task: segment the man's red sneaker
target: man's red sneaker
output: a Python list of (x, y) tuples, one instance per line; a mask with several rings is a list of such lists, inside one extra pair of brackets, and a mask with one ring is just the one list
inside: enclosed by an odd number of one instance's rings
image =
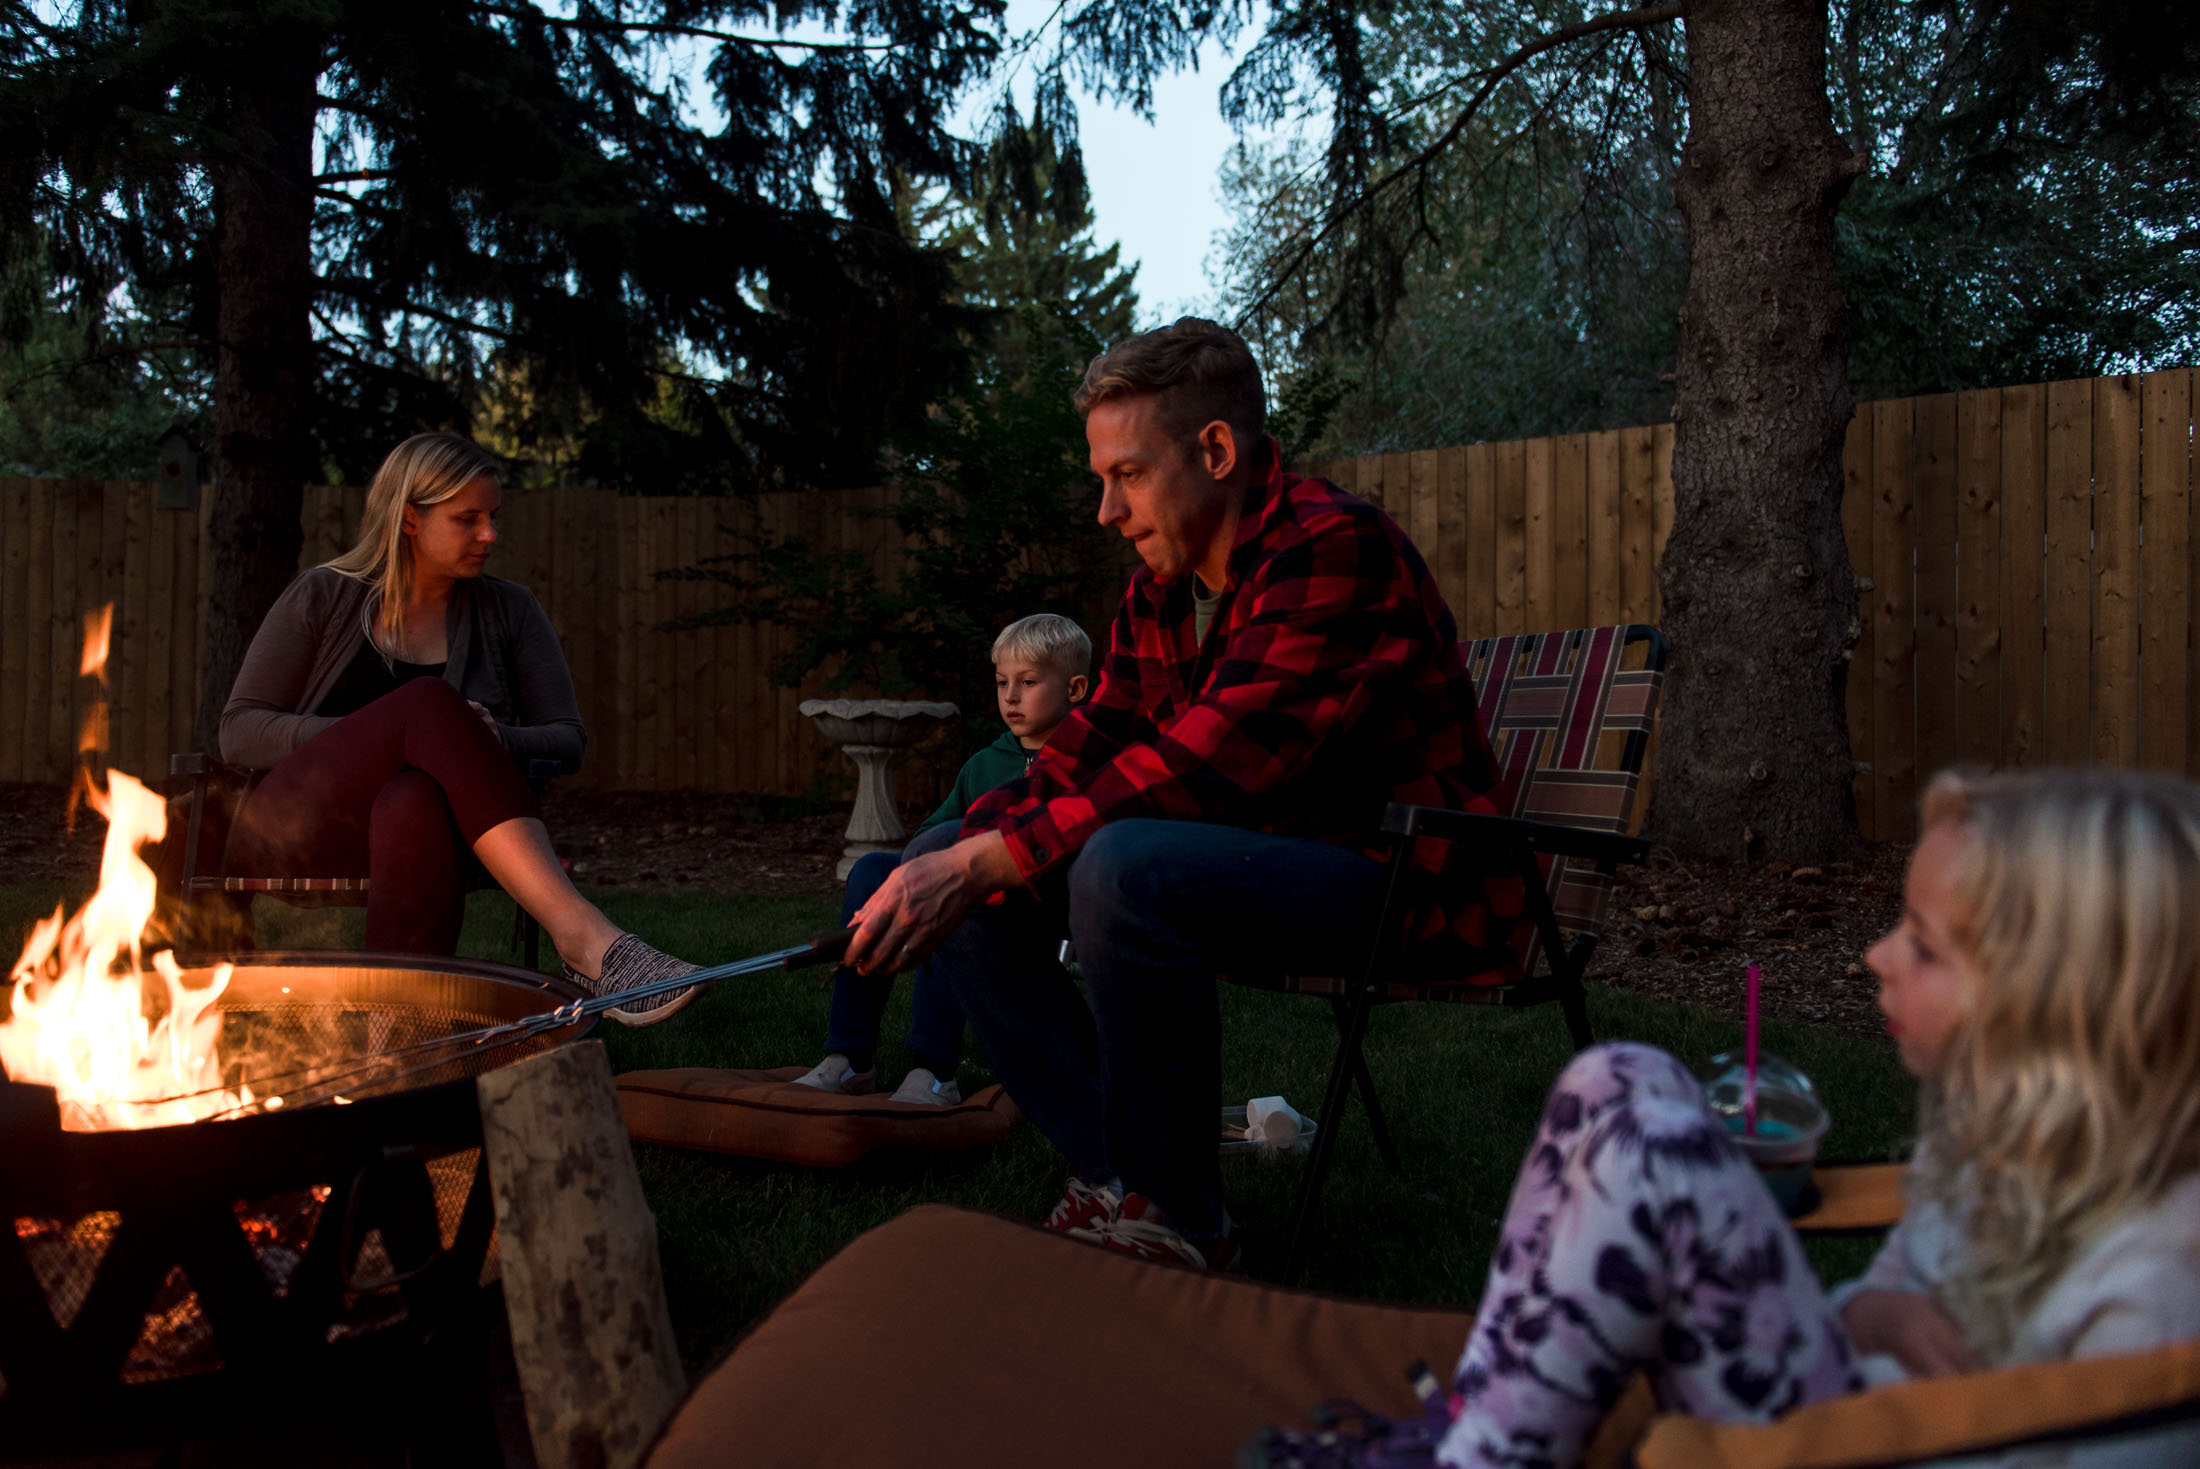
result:
[(1226, 1227), (1222, 1236), (1196, 1245), (1164, 1221), (1160, 1207), (1140, 1194), (1126, 1194), (1113, 1221), (1083, 1235), (1092, 1238), (1119, 1253), (1150, 1262), (1181, 1265), (1199, 1271), (1225, 1271), (1236, 1265), (1237, 1247), (1235, 1232)]
[(1123, 1204), (1122, 1196), (1113, 1187), (1093, 1185), (1074, 1175), (1067, 1182), (1064, 1195), (1043, 1223), (1046, 1229), (1090, 1240), (1099, 1239), (1098, 1229), (1114, 1221)]

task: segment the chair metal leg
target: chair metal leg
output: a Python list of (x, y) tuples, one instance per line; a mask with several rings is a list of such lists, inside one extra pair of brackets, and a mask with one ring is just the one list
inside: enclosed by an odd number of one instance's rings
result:
[(1365, 984), (1347, 1008), (1338, 1052), (1331, 1071), (1294, 1214), (1281, 1281), (1286, 1285), (1294, 1282), (1303, 1263), (1310, 1224), (1339, 1134), (1354, 1055), (1364, 1034), (1371, 1005)]
[(1587, 1048), (1595, 1042), (1587, 1012), (1583, 977), (1595, 941), (1589, 938), (1564, 954), (1563, 967), (1554, 966), (1554, 976), (1558, 982), (1560, 1003), (1576, 1053)]
[[(1377, 1096), (1362, 1046), (1353, 1048), (1349, 1060), (1355, 1085), (1367, 1115), (1379, 1156), (1393, 1175), (1402, 1174), (1402, 1163), (1388, 1128), (1386, 1115)], [(1348, 1009), (1342, 997), (1332, 996), (1332, 1006), (1340, 1034), (1340, 1045), (1348, 1023)]]

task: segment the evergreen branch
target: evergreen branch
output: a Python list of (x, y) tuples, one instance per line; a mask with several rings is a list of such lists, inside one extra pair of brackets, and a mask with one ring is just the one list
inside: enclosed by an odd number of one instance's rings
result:
[(315, 177), (314, 182), (317, 186), (322, 185), (381, 181), (401, 176), (397, 170), (373, 169), (324, 174)]
[(625, 35), (635, 34), (729, 42), (762, 49), (791, 49), (822, 53), (865, 53), (894, 51), (893, 42), (865, 43), (861, 42), (825, 43), (754, 37), (705, 27), (667, 22), (617, 21), (576, 17), (562, 17), (514, 6), (484, 4), (477, 7), (485, 13), (511, 20), (546, 25), (554, 28), (592, 34)]
[(321, 290), (349, 298), (363, 306), (387, 313), (419, 316), (465, 332), (484, 336), (507, 343), (521, 340), (520, 334), (514, 331), (489, 325), (419, 301), (405, 300), (392, 301), (369, 290), (350, 287), (325, 277), (320, 284)]
[(64, 379), (97, 365), (140, 358), (167, 352), (203, 350), (214, 345), (210, 338), (181, 337), (122, 344), (113, 344), (38, 366), (15, 374), (0, 396), (12, 399), (33, 383), (49, 378)]
[(1661, 4), (1608, 14), (1549, 32), (1481, 71), (1464, 74), (1456, 84), (1478, 76), (1482, 81), (1449, 126), (1431, 143), (1327, 214), (1319, 229), (1305, 236), (1281, 257), (1282, 262), (1237, 318), (1240, 325), (1262, 310), (1277, 294), (1283, 285), (1303, 271), (1319, 249), (1335, 238), (1352, 217), (1375, 206), (1406, 179), (1424, 180), (1428, 167), (1458, 139), (1500, 83), (1528, 62), (1549, 51), (1605, 31), (1648, 27), (1685, 17), (1689, 0), (1669, 0)]

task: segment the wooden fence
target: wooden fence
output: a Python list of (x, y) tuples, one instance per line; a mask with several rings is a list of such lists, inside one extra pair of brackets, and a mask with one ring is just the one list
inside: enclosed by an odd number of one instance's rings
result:
[[(1867, 837), (1909, 836), (1919, 781), (1947, 763), (2105, 762), (2200, 773), (2200, 681), (2190, 588), (2200, 567), (2192, 509), (2193, 374), (2184, 370), (1861, 404), (1846, 443), (1845, 531), (1864, 590), (1849, 704), (1859, 817)], [(563, 490), (509, 493), (496, 572), (530, 585), (548, 608), (572, 663), (592, 744), (580, 782), (618, 788), (800, 793), (833, 766), (821, 737), (794, 710), (804, 692), (773, 687), (767, 672), (790, 638), (783, 629), (733, 626), (664, 634), (659, 623), (709, 606), (708, 586), (654, 577), (761, 528), (863, 553), (881, 577), (895, 574), (898, 538), (876, 491), (766, 496), (754, 505)], [(198, 515), (156, 508), (152, 486), (13, 479), (0, 488), (0, 779), (55, 779), (67, 770), (92, 690), (75, 675), (83, 614), (115, 602), (113, 747), (122, 769), (157, 774), (192, 730), (204, 576)], [(1332, 462), (1313, 467), (1389, 510), (1423, 550), (1469, 636), (1658, 617), (1656, 568), (1673, 516), (1669, 425)], [(364, 495), (355, 488), (308, 492), (305, 560), (325, 560), (353, 536)], [(908, 794), (934, 785), (939, 772), (919, 767)]]
[[(2193, 521), (2193, 371), (2178, 370), (1860, 404), (1845, 444), (1844, 529), (1863, 590), (1848, 704), (1859, 822), (1868, 838), (1912, 836), (1920, 783), (1947, 764), (2098, 763), (2163, 769), (2200, 777), (2200, 641), (2192, 635), (2200, 546)], [(1330, 462), (1315, 468), (1389, 510), (1427, 555), (1463, 629), (1476, 635), (1657, 618), (1656, 568), (1673, 518), (1670, 426)]]

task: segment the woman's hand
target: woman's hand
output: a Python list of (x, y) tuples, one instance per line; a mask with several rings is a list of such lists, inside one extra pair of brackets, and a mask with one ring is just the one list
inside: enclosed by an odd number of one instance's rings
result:
[(862, 974), (891, 973), (915, 967), (954, 930), (975, 903), (994, 892), (1020, 883), (1005, 842), (997, 832), (985, 832), (897, 866), (858, 915), (856, 936), (844, 962)]
[(1959, 1327), (1939, 1304), (1927, 1295), (1891, 1290), (1865, 1290), (1852, 1297), (1840, 1315), (1853, 1344), (1861, 1354), (1893, 1355), (1911, 1377), (1922, 1379), (1982, 1370), (1985, 1364), (1968, 1346)]
[(467, 700), (468, 705), (481, 719), (487, 727), (492, 735), (499, 735), (497, 722), (490, 710), (477, 701)]

